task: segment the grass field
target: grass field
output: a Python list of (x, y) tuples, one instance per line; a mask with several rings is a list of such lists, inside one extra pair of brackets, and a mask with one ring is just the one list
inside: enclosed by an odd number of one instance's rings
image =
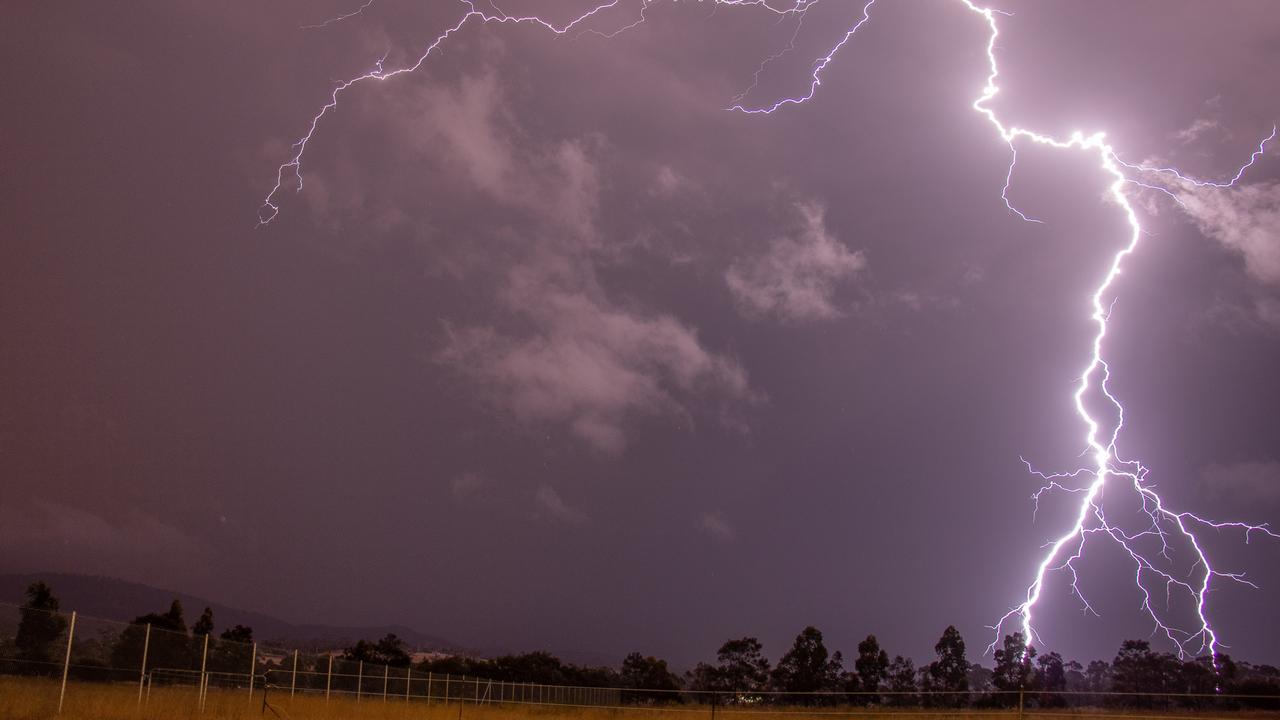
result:
[[(195, 687), (153, 687), (141, 708), (136, 684), (70, 683), (61, 716), (57, 714), (59, 683), (48, 679), (0, 677), (0, 720), (242, 720), (270, 718), (285, 720), (533, 720), (568, 718), (572, 720), (672, 720), (713, 717), (710, 706), (687, 706), (600, 708), (521, 704), (479, 704), (455, 701), (447, 705), (435, 701), (371, 698), (331, 698), (315, 695), (289, 697), (287, 690), (268, 690), (264, 707), (262, 690), (250, 697), (247, 689), (231, 690), (209, 689), (205, 711), (199, 712)], [(973, 711), (870, 710), (858, 707), (735, 709), (721, 707), (716, 709), (715, 718), (757, 720), (793, 720), (799, 717), (851, 717), (914, 720), (940, 720), (944, 718), (1018, 718), (1018, 711)], [(1105, 718), (1189, 718), (1197, 720), (1226, 717), (1230, 720), (1280, 720), (1278, 712), (1182, 713), (1151, 714), (1133, 713), (1108, 713), (1094, 709), (1025, 713), (1025, 718), (1101, 720)]]

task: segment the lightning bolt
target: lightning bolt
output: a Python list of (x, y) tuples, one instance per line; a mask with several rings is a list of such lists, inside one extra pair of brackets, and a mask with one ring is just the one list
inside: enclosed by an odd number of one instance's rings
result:
[[(1089, 299), (1094, 330), (1085, 364), (1071, 399), (1084, 430), (1083, 439), (1088, 464), (1071, 472), (1046, 474), (1026, 463), (1028, 470), (1045, 483), (1032, 497), (1038, 510), (1040, 498), (1055, 491), (1076, 495), (1079, 503), (1071, 526), (1046, 545), (1023, 599), (992, 626), (996, 639), (988, 649), (993, 650), (1006, 626), (1014, 623), (1030, 642), (1041, 642), (1033, 620), (1051, 574), (1059, 571), (1069, 576), (1071, 592), (1079, 598), (1086, 612), (1094, 611), (1082, 591), (1078, 566), (1090, 541), (1108, 540), (1116, 544), (1132, 563), (1141, 609), (1159, 633), (1172, 642), (1181, 657), (1208, 651), (1216, 664), (1220, 643), (1209, 617), (1207, 600), (1216, 580), (1255, 586), (1243, 573), (1216, 569), (1204, 547), (1204, 532), (1235, 531), (1247, 542), (1255, 535), (1280, 538), (1268, 525), (1218, 521), (1168, 507), (1149, 479), (1149, 470), (1139, 461), (1122, 456), (1117, 446), (1124, 426), (1124, 406), (1110, 388), (1111, 371), (1104, 354), (1116, 285), (1126, 261), (1137, 250), (1144, 229), (1127, 189), (1155, 190), (1180, 203), (1179, 192), (1194, 190), (1231, 190), (1263, 155), (1267, 144), (1278, 135), (1275, 127), (1231, 178), (1220, 181), (1200, 180), (1174, 168), (1123, 161), (1102, 132), (1075, 132), (1064, 138), (1005, 123), (990, 105), (1000, 91), (996, 48), (1003, 12), (966, 0), (955, 0), (987, 26), (988, 37), (985, 49), (989, 72), (972, 109), (984, 117), (1007, 146), (1010, 159), (1000, 197), (1008, 211), (1031, 223), (1041, 222), (1018, 209), (1009, 198), (1020, 146), (1027, 144), (1092, 155), (1109, 183), (1108, 194), (1124, 215), (1129, 230), (1119, 250), (1112, 255)], [(460, 0), (464, 11), (457, 21), (427, 43), (415, 61), (395, 69), (385, 69), (385, 57), (371, 70), (338, 84), (293, 147), (293, 155), (277, 168), (276, 180), (259, 210), (259, 226), (271, 223), (280, 213), (279, 196), (287, 186), (301, 192), (303, 157), (325, 116), (336, 109), (341, 95), (358, 84), (387, 80), (417, 71), (443, 44), (469, 24), (533, 24), (558, 37), (577, 31), (612, 37), (645, 24), (648, 10), (659, 0), (639, 0), (639, 16), (607, 31), (586, 25), (622, 4), (622, 0), (604, 1), (560, 25), (536, 15), (509, 15), (490, 0), (488, 10), (479, 8), (474, 0)], [(806, 13), (822, 0), (795, 0), (790, 6), (776, 7), (766, 0), (697, 0), (718, 7), (748, 7), (798, 21), (786, 48), (764, 59), (749, 84), (727, 109), (748, 115), (770, 114), (807, 103), (818, 94), (824, 75), (843, 48), (870, 23), (875, 0), (868, 0), (849, 29), (813, 62), (805, 91), (758, 106), (745, 102), (769, 64), (794, 50)], [(1104, 491), (1110, 487), (1116, 492), (1131, 491), (1138, 500), (1143, 524), (1132, 532), (1107, 517)], [(1191, 600), (1195, 619), (1183, 628), (1167, 617), (1175, 594)], [(1191, 570), (1184, 575), (1168, 568), (1176, 542), (1190, 548)], [(374, 3), (369, 0), (356, 10), (311, 27), (323, 27), (360, 15)], [(1109, 408), (1110, 418), (1100, 417), (1090, 410), (1091, 401)]]

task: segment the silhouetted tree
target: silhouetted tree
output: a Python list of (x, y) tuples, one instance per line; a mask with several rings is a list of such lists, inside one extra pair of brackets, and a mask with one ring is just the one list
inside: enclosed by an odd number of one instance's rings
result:
[(244, 675), (257, 670), (250, 664), (256, 664), (253, 657), (253, 629), (239, 624), (223, 631), (216, 642), (211, 642), (208, 666), (211, 671), (230, 673), (234, 675)]
[(947, 626), (935, 647), (937, 659), (929, 664), (924, 678), (926, 689), (933, 692), (956, 693), (955, 695), (932, 696), (933, 704), (957, 706), (964, 704), (965, 696), (961, 694), (968, 690), (967, 674), (969, 664), (967, 660), (964, 640), (958, 631), (954, 626)]
[[(858, 656), (854, 663), (855, 671), (858, 682), (858, 690), (863, 693), (877, 693), (881, 685), (886, 681), (889, 667), (889, 659), (887, 653), (880, 646), (877, 639), (874, 635), (868, 635), (858, 646)], [(877, 694), (859, 696), (861, 701), (867, 703), (878, 704), (880, 699)]]
[(1026, 690), (1030, 685), (1033, 675), (1033, 660), (1036, 654), (1035, 647), (1028, 647), (1021, 632), (1016, 632), (1005, 636), (1002, 648), (995, 651), (992, 685), (1003, 693), (995, 698), (997, 705), (1007, 707), (1018, 704), (1018, 697), (1009, 693)]
[(166, 613), (160, 614), (151, 613), (137, 617), (122, 633), (112, 651), (112, 663), (114, 667), (129, 668), (138, 667), (141, 663), (147, 625), (151, 626), (150, 644), (147, 654), (147, 667), (165, 670), (191, 670), (200, 660), (192, 651), (180, 601), (175, 599)]
[[(410, 665), (411, 658), (405, 647), (404, 641), (394, 634), (389, 634), (376, 642), (361, 640), (351, 647), (345, 649), (342, 656), (344, 660), (376, 665), (387, 665), (395, 667), (406, 667)], [(475, 674), (466, 672), (474, 668), (463, 668), (462, 673)]]
[(666, 661), (650, 656), (644, 656), (640, 653), (634, 652), (626, 656), (622, 664), (619, 679), (623, 687), (631, 689), (622, 696), (625, 701), (651, 703), (680, 702), (680, 697), (676, 691), (680, 689), (680, 678), (670, 671)]
[(916, 704), (917, 699), (915, 693), (917, 689), (916, 678), (916, 671), (913, 660), (897, 654), (889, 664), (887, 671), (887, 680), (886, 689), (890, 694), (885, 698), (889, 704), (896, 706), (904, 706)]
[[(771, 676), (772, 685), (777, 690), (788, 693), (811, 693), (839, 691), (843, 674), (842, 657), (839, 651), (830, 656), (824, 644), (822, 633), (809, 625), (796, 638), (792, 647), (779, 661)], [(811, 695), (797, 695), (787, 699), (792, 702), (812, 703), (818, 701), (818, 697)]]
[(1087, 690), (1086, 677), (1084, 672), (1085, 668), (1078, 661), (1072, 660), (1066, 662), (1064, 666), (1066, 685), (1067, 690), (1074, 692), (1079, 692)]
[(746, 693), (757, 692), (765, 689), (769, 681), (770, 663), (762, 654), (762, 644), (754, 637), (745, 637), (740, 639), (727, 641), (717, 650), (718, 673), (722, 681), (724, 690), (735, 693)]
[(1061, 692), (1067, 689), (1067, 672), (1061, 655), (1056, 652), (1050, 652), (1037, 658), (1036, 662), (1037, 666), (1032, 684), (1040, 691), (1038, 702), (1040, 707), (1059, 707), (1065, 705), (1065, 699)]
[(555, 656), (546, 652), (533, 652), (524, 654), (503, 656), (488, 661), (489, 668), (474, 668), (479, 673), (493, 673), (480, 676), (506, 681), (548, 684), (566, 684), (572, 682), (573, 673), (570, 666), (563, 663)]
[[(723, 693), (727, 691), (725, 682), (719, 668), (704, 662), (699, 662), (694, 668), (686, 673), (685, 685), (690, 689), (704, 693)], [(698, 701), (702, 702), (705, 698), (699, 696)]]
[(968, 684), (970, 692), (984, 692), (992, 689), (993, 670), (988, 669), (977, 663), (971, 663), (968, 672)]
[(1163, 687), (1162, 677), (1163, 673), (1161, 657), (1151, 650), (1149, 642), (1144, 640), (1125, 640), (1111, 665), (1112, 673), (1112, 690), (1121, 693), (1144, 693), (1159, 692)]
[(1092, 660), (1084, 671), (1086, 689), (1092, 692), (1108, 692), (1111, 688), (1111, 682), (1112, 670), (1110, 664), (1102, 660)]
[[(50, 663), (54, 661), (59, 640), (64, 640), (67, 622), (58, 612), (60, 604), (50, 587), (42, 582), (34, 582), (26, 588), (25, 601), (20, 611), (20, 619), (14, 641), (19, 658), (30, 663)], [(27, 666), (26, 671), (39, 672), (43, 670), (38, 666)]]
[(198, 638), (207, 635), (211, 635), (214, 629), (213, 614), (211, 608), (206, 607), (200, 616), (191, 628), (191, 634), (193, 638)]
[(198, 660), (202, 655), (205, 636), (212, 636), (214, 628), (213, 615), (211, 608), (206, 607), (200, 616), (191, 628), (191, 634), (189, 655), (193, 658)]

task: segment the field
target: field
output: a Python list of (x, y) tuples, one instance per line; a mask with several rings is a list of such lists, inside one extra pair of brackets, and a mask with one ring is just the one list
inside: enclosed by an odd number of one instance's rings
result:
[[(713, 717), (711, 706), (683, 706), (599, 708), (528, 704), (477, 704), (457, 701), (447, 704), (379, 698), (326, 698), (316, 695), (290, 697), (287, 690), (270, 689), (250, 696), (247, 690), (209, 690), (204, 713), (197, 709), (196, 690), (190, 686), (153, 688), (140, 708), (136, 684), (78, 684), (68, 687), (62, 714), (57, 714), (59, 683), (46, 679), (0, 677), (0, 720), (42, 720), (56, 718), (67, 720), (238, 720), (269, 718), (288, 720), (535, 720), (566, 718), (574, 720), (650, 720)], [(801, 717), (848, 717), (921, 720), (939, 720), (943, 718), (1019, 718), (1018, 710), (973, 711), (870, 710), (856, 707), (737, 709), (721, 707), (714, 710), (714, 717), (752, 720), (788, 720)], [(1143, 714), (1139, 712), (1107, 713), (1092, 708), (1073, 711), (1025, 712), (1024, 718), (1080, 718), (1088, 720), (1107, 718), (1190, 718), (1200, 720), (1225, 717), (1231, 720), (1280, 719), (1280, 712), (1183, 713)]]

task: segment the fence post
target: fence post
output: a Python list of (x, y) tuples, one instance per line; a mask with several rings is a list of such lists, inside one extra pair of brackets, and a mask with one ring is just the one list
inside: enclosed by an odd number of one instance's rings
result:
[(140, 671), (137, 705), (139, 709), (142, 707), (143, 696), (146, 678), (146, 667), (149, 648), (149, 642), (151, 631), (151, 625), (149, 622), (146, 626)]
[(447, 706), (450, 696), (450, 674), (446, 672), (444, 683), (444, 702)]
[(384, 682), (382, 694), (382, 699), (385, 704), (387, 697), (387, 693), (389, 674), (389, 665), (384, 665)]
[(250, 700), (252, 701), (254, 690), (254, 683), (256, 672), (256, 652), (257, 644), (255, 641), (252, 646), (249, 674), (249, 692)]
[(405, 698), (407, 704), (410, 698), (411, 692), (412, 668), (410, 666), (406, 668), (406, 685)]
[(427, 687), (427, 691), (426, 695), (427, 699), (427, 704), (431, 705), (432, 693), (433, 671), (428, 671)]
[(72, 647), (77, 614), (74, 610), (71, 614), (70, 624), (68, 631), (67, 645), (64, 659), (64, 663), (58, 707), (58, 714), (62, 713), (69, 670), (69, 663)]
[(326, 702), (327, 704), (330, 698), (333, 661), (333, 656), (331, 652), (328, 657), (328, 668), (326, 678), (326, 691), (325, 696)]
[(1024, 690), (1020, 688), (1019, 690), (1018, 703), (1018, 719), (1023, 720), (1024, 714)]
[(359, 704), (361, 700), (361, 695), (363, 679), (363, 661), (359, 661), (358, 666), (357, 689), (357, 703)]
[(295, 649), (292, 666), (291, 683), (291, 688), (290, 697), (293, 698), (296, 690), (297, 669), (299, 656), (299, 651)]
[(200, 677), (198, 691), (198, 708), (199, 712), (203, 713), (206, 705), (207, 687), (207, 676), (206, 672), (207, 666), (207, 658), (209, 639), (209, 634), (206, 633), (204, 637), (201, 664)]

